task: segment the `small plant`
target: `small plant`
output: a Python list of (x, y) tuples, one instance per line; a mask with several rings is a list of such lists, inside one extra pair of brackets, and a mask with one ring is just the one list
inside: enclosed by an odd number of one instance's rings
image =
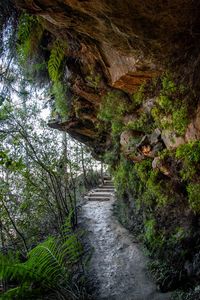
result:
[(128, 122), (128, 124), (126, 126), (127, 129), (131, 129), (141, 131), (147, 132), (151, 131), (151, 127), (148, 116), (146, 113), (141, 113), (141, 114), (137, 120)]
[(199, 141), (196, 141), (181, 145), (176, 149), (176, 158), (181, 159), (183, 164), (183, 167), (180, 173), (181, 177), (185, 180), (191, 179), (189, 180), (191, 180), (198, 171), (198, 166), (200, 162), (200, 143)]
[(190, 183), (187, 187), (188, 197), (189, 205), (192, 210), (196, 213), (200, 213), (200, 184), (198, 183)]
[(178, 135), (183, 136), (185, 132), (186, 128), (188, 124), (188, 112), (186, 106), (183, 106), (179, 109), (178, 109), (172, 113), (172, 117), (173, 123), (174, 128)]
[(183, 160), (184, 161), (190, 163), (196, 163), (200, 162), (200, 143), (199, 141), (195, 141), (193, 142), (192, 142), (182, 145), (179, 146), (176, 151), (176, 157)]
[(144, 99), (144, 84), (142, 84), (139, 88), (137, 92), (136, 92), (132, 95), (133, 103), (133, 107), (134, 109), (142, 104), (142, 103)]
[(135, 168), (139, 177), (143, 183), (146, 183), (150, 176), (150, 174), (152, 170), (152, 163), (151, 159), (146, 159), (141, 162), (135, 164)]
[(90, 86), (96, 90), (98, 89), (101, 81), (101, 75), (99, 74), (95, 75), (93, 71), (92, 71), (89, 73), (91, 74), (86, 77), (86, 81), (88, 82), (89, 86)]
[(124, 128), (122, 120), (124, 115), (128, 110), (128, 106), (126, 100), (120, 92), (108, 92), (103, 98), (103, 100), (101, 104), (100, 110), (98, 114), (98, 118), (106, 122), (110, 122), (111, 123), (112, 135), (114, 136), (118, 135), (122, 132)]
[(127, 113), (127, 104), (125, 100), (119, 92), (108, 92), (103, 98), (103, 99), (98, 116), (99, 118), (100, 119), (104, 121), (112, 121), (116, 119), (118, 119), (123, 116), (126, 111)]
[(162, 87), (159, 95), (156, 100), (156, 106), (152, 109), (151, 113), (154, 120), (156, 124), (156, 126), (161, 128), (166, 129), (174, 130), (179, 136), (183, 136), (186, 130), (187, 126), (189, 122), (188, 111), (188, 105), (184, 99), (186, 90), (182, 84), (180, 87), (175, 85), (174, 81), (168, 76), (166, 76), (161, 79)]

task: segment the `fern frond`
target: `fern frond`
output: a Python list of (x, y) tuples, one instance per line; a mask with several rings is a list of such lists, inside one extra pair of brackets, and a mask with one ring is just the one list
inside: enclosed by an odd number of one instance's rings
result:
[(60, 41), (60, 39), (57, 39), (54, 43), (51, 52), (50, 57), (48, 63), (48, 70), (50, 79), (54, 82), (59, 81), (60, 77), (59, 71), (64, 57), (66, 46), (63, 42)]
[(44, 31), (44, 29), (40, 23), (38, 18), (24, 13), (25, 14), (22, 14), (19, 21), (18, 30), (17, 35), (18, 33), (18, 41), (17, 50), (20, 64), (23, 65), (26, 63), (28, 58), (32, 58), (33, 55), (38, 52), (37, 51)]
[[(71, 223), (70, 224), (71, 215), (66, 222), (64, 236), (63, 240), (56, 240), (55, 238), (51, 237), (31, 250), (28, 254), (28, 258), (26, 262), (22, 263), (11, 257), (0, 255), (0, 280), (13, 280), (21, 283), (16, 288), (10, 289), (3, 294), (3, 299), (29, 299), (38, 292), (38, 288), (43, 291), (50, 290), (55, 293), (62, 295), (62, 299), (80, 299), (75, 296), (77, 291), (73, 292), (74, 283), (72, 284), (71, 280), (73, 276), (74, 265), (78, 262), (82, 253), (82, 248), (77, 236), (72, 230)], [(63, 290), (67, 293), (65, 298), (63, 295)], [(67, 296), (69, 293), (70, 297)]]

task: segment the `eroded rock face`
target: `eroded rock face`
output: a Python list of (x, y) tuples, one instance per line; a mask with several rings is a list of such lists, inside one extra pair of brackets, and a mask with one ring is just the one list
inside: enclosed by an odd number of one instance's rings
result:
[[(180, 58), (182, 52), (181, 64), (184, 64), (188, 59), (193, 57), (192, 49), (195, 49), (195, 43), (198, 43), (197, 34), (200, 29), (199, 15), (198, 13), (200, 4), (187, 0), (170, 0), (166, 2), (154, 0), (97, 1), (59, 0), (14, 0), (19, 7), (42, 18), (44, 27), (51, 33), (53, 39), (59, 37), (68, 42), (68, 49), (66, 53), (67, 65), (69, 69), (68, 85), (73, 96), (73, 100), (70, 107), (70, 116), (68, 120), (55, 120), (51, 122), (51, 126), (58, 129), (67, 131), (74, 137), (81, 141), (91, 145), (96, 153), (104, 153), (109, 143), (110, 130), (98, 130), (99, 122), (97, 117), (102, 100), (105, 94), (113, 89), (119, 89), (123, 91), (125, 96), (130, 95), (137, 90), (141, 84), (161, 74), (170, 58)], [(189, 126), (186, 135), (186, 141), (200, 138), (199, 114)], [(142, 155), (154, 157), (157, 150), (158, 144), (152, 146), (144, 145), (140, 150)], [(143, 106), (143, 111), (151, 112), (154, 102), (153, 98)], [(167, 147), (171, 147), (167, 141), (168, 139), (163, 136)]]

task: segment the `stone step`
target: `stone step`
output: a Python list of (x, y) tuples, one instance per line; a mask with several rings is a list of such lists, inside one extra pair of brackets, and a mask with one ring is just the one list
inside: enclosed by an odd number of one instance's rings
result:
[(91, 196), (95, 196), (110, 197), (111, 195), (111, 193), (105, 193), (104, 191), (100, 192), (93, 191), (95, 192), (91, 192), (87, 195), (90, 197)]
[(104, 180), (104, 184), (113, 184), (113, 181), (111, 180)]
[(97, 188), (102, 190), (106, 189), (110, 190), (114, 190), (116, 189), (112, 186), (100, 186)]
[(101, 192), (109, 193), (113, 193), (116, 191), (113, 189), (109, 189), (111, 188), (107, 189), (107, 188), (103, 189), (99, 188), (100, 189), (96, 189), (95, 192), (95, 193), (98, 192), (96, 193)]
[(87, 196), (87, 200), (90, 201), (109, 201), (110, 199), (110, 197), (106, 197), (94, 196)]
[(99, 186), (99, 188), (112, 189), (116, 188), (114, 186), (110, 186), (109, 184), (109, 186), (105, 185), (101, 186)]

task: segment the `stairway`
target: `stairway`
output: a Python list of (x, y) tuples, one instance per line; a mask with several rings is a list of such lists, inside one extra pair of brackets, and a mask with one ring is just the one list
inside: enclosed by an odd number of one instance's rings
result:
[(169, 300), (171, 296), (167, 293), (163, 294), (157, 291), (157, 288), (147, 271), (147, 267), (148, 259), (142, 254), (142, 249), (132, 234), (119, 223), (113, 213), (113, 205), (115, 202), (114, 191), (114, 187), (111, 179), (106, 177), (103, 184), (99, 185), (99, 187), (88, 193), (87, 198), (88, 200), (83, 204), (81, 212), (81, 218), (79, 218), (80, 226), (86, 230), (87, 244), (93, 251), (87, 271), (87, 277), (89, 284), (92, 288), (91, 295), (92, 299), (100, 300)]
[(85, 198), (86, 200), (91, 201), (109, 201), (114, 194), (114, 190), (115, 191), (113, 183), (110, 177), (106, 176), (105, 176), (102, 184), (97, 188), (90, 191)]

